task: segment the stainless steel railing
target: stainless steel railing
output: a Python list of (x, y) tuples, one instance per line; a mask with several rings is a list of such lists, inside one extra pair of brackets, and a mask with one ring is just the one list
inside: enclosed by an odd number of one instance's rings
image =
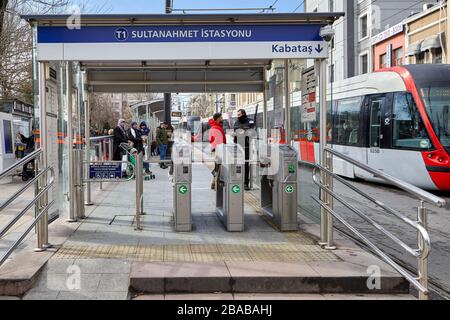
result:
[[(409, 281), (419, 292), (419, 299), (428, 299), (428, 257), (431, 250), (431, 240), (427, 228), (427, 212), (425, 202), (440, 207), (446, 206), (445, 200), (392, 176), (357, 161), (327, 146), (324, 151), (325, 166), (315, 165), (313, 172), (313, 182), (320, 187), (320, 198), (316, 196), (312, 197), (328, 215), (322, 218), (321, 228), (322, 242), (326, 248), (333, 248), (333, 217), (339, 221), (386, 262)], [(420, 202), (417, 213), (417, 221), (412, 220), (370, 195), (360, 190), (349, 182), (336, 174), (332, 170), (333, 155), (349, 163), (378, 177), (417, 198)], [(418, 237), (417, 248), (412, 248), (378, 223), (361, 210), (356, 207), (333, 190), (333, 180), (336, 180), (385, 211), (394, 216), (417, 231)], [(385, 253), (381, 249), (336, 212), (333, 207), (333, 200), (336, 200), (370, 224), (418, 260), (418, 274), (416, 277), (397, 263)]]
[[(107, 160), (110, 161), (113, 159), (113, 136), (100, 136), (96, 137), (91, 137), (86, 145), (86, 149), (85, 160), (88, 162), (92, 160), (90, 152), (92, 148), (94, 151), (96, 160), (101, 161)], [(91, 197), (91, 182), (87, 181), (86, 184), (86, 192), (85, 205), (92, 205), (93, 203)], [(102, 190), (103, 188), (103, 181), (99, 181), (99, 189)], [(88, 172), (88, 168), (86, 168), (86, 172)]]
[(48, 226), (47, 219), (43, 219), (54, 203), (54, 200), (48, 203), (50, 189), (53, 187), (55, 179), (53, 167), (47, 167), (39, 170), (38, 165), (38, 159), (44, 153), (40, 149), (35, 151), (10, 167), (0, 173), (0, 179), (5, 178), (19, 168), (27, 164), (31, 161), (35, 161), (35, 167), (36, 175), (3, 203), (0, 206), (0, 214), (16, 200), (27, 190), (34, 185), (34, 198), (10, 221), (0, 231), (0, 238), (4, 237), (32, 207), (35, 207), (35, 217), (32, 222), (27, 228), (0, 258), (0, 266), (4, 263), (32, 230), (36, 227), (37, 235), (37, 246), (36, 251), (43, 251), (49, 246), (48, 239)]

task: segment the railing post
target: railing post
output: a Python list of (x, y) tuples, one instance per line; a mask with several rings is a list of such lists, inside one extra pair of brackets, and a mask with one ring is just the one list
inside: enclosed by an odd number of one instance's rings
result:
[(109, 155), (108, 160), (112, 161), (113, 159), (113, 138), (110, 137), (109, 140), (108, 145), (108, 149), (109, 151), (108, 150)]
[[(319, 108), (320, 120), (319, 124), (320, 130), (320, 139), (319, 146), (320, 164), (322, 167), (326, 167), (326, 154), (325, 150), (327, 134), (327, 118), (326, 95), (326, 59), (319, 60), (316, 60), (315, 67), (316, 72), (319, 71)], [(321, 206), (320, 213), (320, 239), (319, 244), (322, 246), (328, 246), (328, 212)], [(320, 189), (320, 200), (324, 203), (328, 203), (328, 194), (322, 189)], [(320, 179), (321, 185), (326, 185), (327, 179), (327, 175), (321, 170)]]
[[(100, 141), (98, 145), (99, 149), (99, 161), (104, 161), (103, 156), (104, 158), (103, 147), (103, 143), (101, 142)], [(103, 184), (100, 180), (99, 185), (99, 189), (102, 190), (103, 190)]]
[[(45, 251), (44, 243), (42, 235), (43, 234), (42, 229), (43, 231), (43, 221), (41, 218), (36, 225), (37, 245), (35, 249), (33, 250), (36, 252), (40, 252)], [(35, 217), (37, 218), (42, 208), (42, 200), (39, 199), (36, 203), (35, 206)], [(41, 186), (40, 179), (37, 179), (35, 183), (34, 197), (38, 197), (37, 196), (41, 190)], [(39, 173), (39, 162), (37, 158), (34, 160), (35, 166), (35, 175), (37, 176)]]
[[(89, 180), (89, 161), (91, 161), (91, 150), (90, 127), (90, 111), (89, 98), (87, 98), (85, 102), (85, 158), (86, 163), (85, 170), (86, 175), (83, 177), (87, 180)], [(85, 205), (88, 206), (94, 205), (93, 204), (91, 197), (91, 186), (90, 182), (86, 182), (85, 193), (86, 194), (85, 199), (86, 197)]]
[[(428, 257), (418, 257), (418, 269), (419, 283), (426, 288), (428, 288)], [(427, 210), (425, 207), (424, 201), (421, 201), (418, 210), (418, 223), (423, 225), (424, 228), (427, 229)], [(424, 248), (424, 240), (420, 232), (418, 232), (418, 247), (421, 252)], [(419, 300), (428, 300), (428, 294), (423, 292), (419, 291)]]
[[(328, 212), (326, 217), (327, 221), (326, 226), (327, 227), (326, 234), (327, 232), (326, 239), (326, 245), (323, 247), (328, 250), (335, 250), (334, 242), (333, 227), (334, 226), (332, 213)], [(333, 155), (326, 151), (325, 160), (325, 168), (332, 172), (333, 172)], [(325, 183), (328, 188), (333, 192), (333, 176), (329, 174), (325, 173)], [(333, 210), (334, 202), (333, 195), (326, 193), (326, 202), (329, 208)]]
[(135, 216), (136, 224), (135, 230), (142, 230), (141, 223), (141, 215), (143, 211), (142, 206), (142, 198), (141, 181), (143, 172), (142, 167), (143, 169), (142, 154), (137, 152), (136, 157), (135, 173), (136, 189), (136, 212)]
[(78, 154), (77, 159), (78, 161), (76, 165), (78, 166), (77, 184), (76, 188), (78, 205), (79, 206), (78, 211), (78, 219), (85, 219), (84, 192), (83, 178), (84, 176), (84, 168), (83, 161), (84, 157), (83, 150), (78, 148), (77, 152)]

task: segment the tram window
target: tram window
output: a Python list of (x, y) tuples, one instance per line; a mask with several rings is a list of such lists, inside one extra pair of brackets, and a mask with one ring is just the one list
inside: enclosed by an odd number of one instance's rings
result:
[(335, 114), (335, 124), (333, 132), (333, 141), (337, 144), (355, 146), (359, 145), (360, 110), (361, 104), (361, 98), (360, 97), (354, 98), (345, 99), (337, 101), (336, 106), (337, 110)]
[(379, 148), (380, 146), (381, 138), (380, 140), (381, 130), (381, 116), (382, 100), (380, 99), (378, 100), (372, 100), (371, 104), (370, 115), (370, 146), (372, 147)]
[(417, 107), (411, 94), (409, 93), (396, 93), (394, 96), (393, 119), (393, 147), (401, 148), (420, 149), (428, 149), (432, 146), (430, 140)]

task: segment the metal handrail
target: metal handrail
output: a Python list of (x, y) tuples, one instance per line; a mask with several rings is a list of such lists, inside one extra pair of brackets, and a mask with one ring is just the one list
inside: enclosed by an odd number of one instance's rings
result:
[[(34, 184), (38, 183), (39, 180), (48, 173), (50, 173), (50, 179), (46, 181), (45, 185), (40, 188), (38, 193), (34, 197), (17, 216), (14, 217), (0, 232), (0, 238), (4, 236), (34, 205), (37, 209), (37, 213), (33, 222), (21, 235), (0, 259), (0, 266), (4, 263), (25, 238), (42, 219), (42, 217), (51, 207), (56, 202), (53, 201), (42, 209), (38, 204), (46, 194), (47, 197), (49, 190), (53, 187), (55, 179), (54, 169), (52, 167), (48, 167), (41, 171), (30, 181), (22, 188), (5, 201), (0, 208), (0, 212), (7, 207), (30, 187)], [(0, 174), (1, 177), (8, 175), (12, 171), (30, 161), (34, 160), (43, 153), (40, 149), (29, 155)], [(38, 246), (42, 246), (42, 238), (38, 229)], [(46, 229), (49, 226), (45, 226)]]
[[(429, 292), (427, 286), (428, 281), (427, 266), (427, 259), (431, 250), (431, 240), (428, 232), (426, 228), (426, 219), (424, 201), (440, 207), (445, 206), (446, 202), (445, 200), (430, 193), (389, 175), (379, 170), (372, 168), (349, 157), (327, 146), (324, 150), (324, 157), (327, 152), (352, 164), (357, 167), (366, 171), (396, 186), (419, 199), (422, 205), (418, 208), (419, 217), (417, 222), (412, 220), (366, 193), (360, 190), (341, 177), (334, 173), (328, 168), (316, 164), (313, 170), (313, 180), (315, 184), (319, 186), (320, 190), (338, 201), (354, 213), (372, 225), (414, 257), (418, 258), (418, 272), (419, 276), (415, 279), (409, 272), (394, 261), (371, 241), (357, 230), (343, 218), (333, 210), (332, 201), (327, 196), (323, 197), (311, 196), (323, 209), (341, 222), (385, 261), (408, 280), (421, 293), (420, 297), (425, 299)], [(393, 234), (335, 192), (333, 191), (333, 187), (332, 179), (335, 179), (374, 204), (416, 229), (418, 233), (418, 249), (412, 248)], [(318, 170), (322, 176), (322, 180), (318, 178)], [(324, 164), (330, 167), (330, 162)], [(327, 238), (333, 238), (331, 233)], [(328, 245), (332, 240), (328, 239)]]
[(50, 171), (51, 175), (51, 177), (50, 181), (33, 199), (25, 208), (6, 225), (0, 232), (0, 238), (4, 236), (15, 224), (21, 218), (25, 215), (27, 211), (31, 209), (42, 197), (44, 195), (48, 192), (53, 185), (54, 181), (54, 173), (53, 168), (49, 167), (48, 168), (42, 172), (45, 173), (49, 171)]
[(359, 162), (346, 155), (335, 150), (329, 147), (325, 147), (325, 151), (338, 157), (384, 180), (413, 195), (422, 200), (437, 206), (439, 207), (443, 207), (447, 204), (445, 200), (419, 188), (401, 180), (383, 172), (379, 170), (372, 168), (365, 164)]
[(108, 135), (110, 136), (102, 136), (90, 137), (90, 141), (94, 141), (107, 139), (111, 139), (115, 136), (111, 135)]
[(408, 271), (407, 271), (394, 261), (380, 249), (368, 239), (364, 236), (356, 229), (349, 223), (333, 210), (319, 199), (316, 196), (312, 196), (313, 200), (314, 200), (343, 224), (358, 237), (376, 253), (387, 263), (391, 266), (402, 275), (415, 287), (423, 293), (428, 294), (428, 289), (420, 283), (417, 279), (410, 275)]
[[(12, 196), (8, 199), (2, 204), (0, 206), (0, 212), (2, 212), (7, 207), (21, 195), (32, 185), (41, 177), (51, 169), (49, 168), (46, 169), (42, 171), (31, 180), (23, 187), (19, 190)], [(0, 232), (0, 236), (1, 238), (1, 234)]]
[(38, 149), (20, 160), (9, 167), (0, 173), (0, 180), (4, 178), (14, 171), (18, 168), (37, 158), (37, 157), (41, 155), (42, 151), (41, 149)]
[[(412, 255), (417, 258), (427, 258), (431, 249), (431, 243), (429, 235), (425, 228), (418, 223), (410, 220), (406, 217), (402, 216), (398, 213), (394, 214), (398, 217), (400, 215), (403, 221), (408, 220), (410, 225), (415, 228), (420, 232), (422, 237), (425, 241), (425, 246), (423, 250), (419, 249), (414, 249), (401, 240), (372, 219), (354, 206), (352, 205), (334, 192), (325, 186), (321, 186), (319, 181), (317, 178), (317, 168), (315, 168), (313, 178), (314, 183), (331, 195), (346, 207), (368, 222), (372, 224), (376, 228), (394, 241), (402, 247)], [(356, 192), (360, 194), (360, 195), (370, 200), (364, 192)], [(338, 176), (332, 172), (332, 176), (340, 181)], [(391, 212), (392, 208), (388, 211)], [(329, 172), (328, 170), (325, 171)]]
[(25, 238), (33, 229), (36, 225), (41, 219), (44, 213), (47, 213), (50, 208), (52, 207), (55, 202), (53, 199), (42, 211), (39, 212), (39, 213), (35, 218), (32, 223), (27, 229), (20, 237), (8, 250), (0, 259), (0, 267), (9, 257)]

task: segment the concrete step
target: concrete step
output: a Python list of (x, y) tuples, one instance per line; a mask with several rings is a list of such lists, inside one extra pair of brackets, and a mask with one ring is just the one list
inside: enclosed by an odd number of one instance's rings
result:
[(409, 283), (402, 277), (390, 271), (382, 271), (380, 279), (380, 289), (371, 290), (367, 284), (369, 276), (364, 268), (358, 268), (351, 264), (321, 261), (312, 263), (300, 262), (222, 262), (200, 263), (157, 262), (153, 263), (139, 262), (132, 263), (130, 278), (130, 289), (132, 293), (139, 294), (212, 293), (218, 292), (225, 293), (271, 293), (338, 294), (360, 293), (375, 294), (409, 294)]

